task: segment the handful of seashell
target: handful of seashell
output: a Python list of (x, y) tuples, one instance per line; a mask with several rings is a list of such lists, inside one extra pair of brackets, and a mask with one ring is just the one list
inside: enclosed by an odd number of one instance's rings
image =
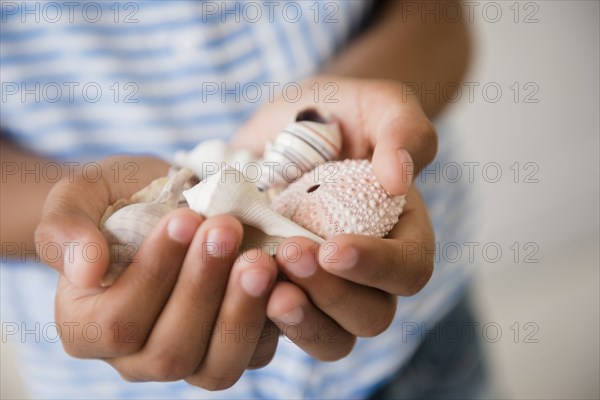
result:
[(398, 220), (405, 203), (405, 196), (391, 196), (377, 183), (369, 160), (351, 160), (337, 161), (341, 155), (342, 137), (338, 123), (331, 119), (322, 117), (314, 108), (299, 112), (294, 121), (282, 130), (272, 143), (267, 144), (262, 159), (257, 160), (248, 151), (231, 151), (223, 141), (213, 140), (201, 143), (189, 152), (176, 152), (174, 161), (178, 168), (172, 168), (168, 176), (157, 179), (127, 200), (122, 199), (107, 208), (101, 222), (101, 228), (110, 248), (111, 262), (101, 286), (110, 286), (131, 262), (145, 238), (164, 215), (178, 207), (188, 207), (207, 217), (222, 214), (232, 214), (244, 224), (244, 238), (240, 248), (260, 247), (272, 254), (280, 242), (291, 236), (303, 236), (322, 244), (326, 238), (343, 233), (350, 233), (381, 237), (386, 236)]

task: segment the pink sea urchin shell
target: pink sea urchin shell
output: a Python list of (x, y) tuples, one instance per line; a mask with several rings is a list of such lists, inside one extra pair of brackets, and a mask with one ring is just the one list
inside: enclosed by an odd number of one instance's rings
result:
[(325, 238), (342, 233), (352, 233), (378, 237), (384, 237), (396, 223), (405, 203), (405, 196), (390, 196), (376, 180), (371, 164), (368, 160), (346, 160), (325, 163), (305, 174), (296, 182), (292, 184), (276, 198), (271, 207), (284, 216), (316, 234)]

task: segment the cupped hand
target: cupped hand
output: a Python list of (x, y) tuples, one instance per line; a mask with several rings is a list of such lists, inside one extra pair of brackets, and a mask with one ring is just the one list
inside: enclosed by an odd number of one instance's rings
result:
[[(102, 359), (114, 367), (125, 379), (135, 381), (170, 381), (184, 379), (194, 385), (209, 389), (222, 389), (234, 385), (245, 369), (266, 365), (274, 355), (278, 330), (266, 318), (266, 305), (277, 273), (274, 259), (256, 250), (238, 254), (242, 233), (242, 225), (230, 215), (205, 219), (189, 209), (177, 209), (164, 217), (145, 240), (136, 255), (134, 260), (112, 286), (105, 288), (98, 286), (109, 262), (108, 247), (98, 227), (102, 215), (107, 206), (120, 198), (126, 198), (155, 178), (166, 174), (168, 165), (153, 158), (110, 158), (101, 163), (102, 178), (94, 181), (81, 176), (59, 182), (50, 193), (45, 204), (43, 218), (36, 231), (36, 241), (41, 248), (62, 248), (62, 256), (41, 252), (40, 257), (60, 273), (55, 305), (56, 322), (61, 328), (63, 346), (68, 353), (77, 357)], [(127, 182), (115, 180), (110, 166), (135, 162), (140, 174)]]
[(403, 85), (393, 81), (355, 79), (332, 76), (324, 76), (302, 83), (300, 99), (292, 102), (284, 96), (262, 107), (239, 132), (233, 142), (233, 146), (249, 148), (260, 154), (266, 141), (271, 140), (303, 108), (314, 107), (336, 119), (341, 127), (343, 138), (342, 158), (370, 159), (376, 176), (384, 188), (392, 195), (406, 195), (407, 204), (397, 224), (385, 239), (354, 235), (337, 235), (320, 246), (304, 238), (290, 238), (280, 246), (275, 260), (290, 281), (277, 282), (269, 300), (267, 315), (289, 338), (308, 353), (321, 360), (334, 360), (349, 354), (357, 336), (374, 336), (384, 331), (393, 320), (398, 295), (407, 296), (418, 292), (428, 281), (433, 271), (434, 234), (425, 205), (418, 190), (412, 184), (413, 178), (436, 156), (437, 138), (435, 130), (423, 111), (417, 98), (406, 91)]
[(412, 186), (407, 195), (407, 203), (401, 218), (385, 239), (356, 235), (336, 235), (320, 245), (305, 238), (295, 237), (288, 239), (280, 245), (275, 260), (289, 281), (277, 282), (268, 302), (267, 315), (288, 338), (314, 357), (321, 360), (335, 360), (349, 354), (357, 337), (369, 337), (377, 335), (386, 330), (394, 318), (398, 296), (409, 296), (418, 292), (428, 281), (433, 271), (434, 249), (434, 234), (424, 203), (418, 190)]

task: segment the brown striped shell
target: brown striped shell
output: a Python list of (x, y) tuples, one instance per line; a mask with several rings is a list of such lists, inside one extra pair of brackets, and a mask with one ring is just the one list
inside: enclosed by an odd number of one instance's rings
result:
[(341, 153), (342, 139), (338, 122), (322, 117), (316, 110), (308, 109), (298, 113), (295, 121), (282, 130), (271, 144), (266, 147), (262, 162), (262, 172), (257, 186), (262, 190), (271, 188), (284, 187), (298, 179), (306, 172), (325, 162), (338, 159)]

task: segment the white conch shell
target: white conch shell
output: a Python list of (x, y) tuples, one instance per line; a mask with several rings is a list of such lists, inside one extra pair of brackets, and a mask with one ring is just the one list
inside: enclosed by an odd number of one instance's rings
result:
[(230, 214), (240, 219), (242, 223), (253, 226), (270, 236), (286, 238), (293, 236), (303, 236), (320, 243), (325, 242), (322, 238), (303, 228), (269, 208), (263, 201), (264, 197), (260, 194), (255, 184), (251, 182), (237, 169), (228, 166), (190, 189), (182, 192), (191, 209), (208, 217), (223, 214)]
[(179, 171), (169, 178), (159, 195), (153, 202), (131, 204), (119, 209), (107, 218), (102, 225), (101, 230), (106, 239), (109, 246), (111, 261), (108, 269), (101, 282), (101, 286), (110, 286), (114, 281), (132, 261), (137, 251), (146, 237), (164, 215), (177, 207), (179, 198), (184, 186), (193, 175), (192, 170), (184, 168)]
[(298, 179), (303, 174), (311, 170), (321, 163), (338, 159), (341, 153), (342, 143), (342, 138), (338, 122), (323, 118), (315, 109), (306, 109), (297, 114), (296, 120), (280, 132), (273, 142), (266, 145), (262, 161), (262, 173), (257, 186), (263, 191), (271, 188), (284, 187)]
[(200, 181), (215, 173), (226, 164), (237, 168), (244, 171), (244, 167), (249, 164), (254, 164), (257, 170), (259, 166), (251, 152), (244, 150), (232, 150), (225, 141), (218, 139), (202, 141), (195, 148), (188, 152), (184, 151), (177, 151), (174, 156), (174, 163), (179, 166), (189, 168), (194, 172)]

